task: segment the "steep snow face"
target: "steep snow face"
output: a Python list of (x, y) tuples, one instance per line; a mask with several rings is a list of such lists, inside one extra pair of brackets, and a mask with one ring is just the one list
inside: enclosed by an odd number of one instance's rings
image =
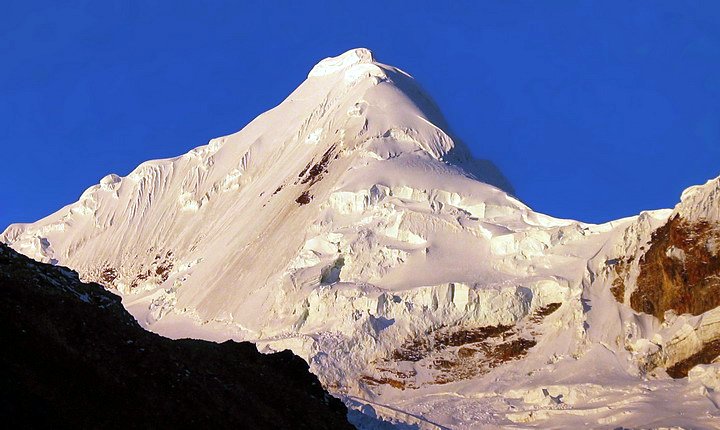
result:
[[(334, 280), (367, 281), (392, 290), (422, 286), (427, 277), (402, 275), (426, 266), (435, 235), (461, 215), (476, 224), (466, 236), (484, 234), (479, 218), (500, 218), (529, 212), (525, 206), (495, 187), (477, 182), (467, 172), (443, 159), (469, 160), (466, 150), (434, 123), (445, 124), (437, 108), (406, 73), (374, 61), (370, 50), (358, 49), (319, 62), (306, 81), (279, 106), (257, 118), (239, 133), (217, 139), (180, 157), (143, 163), (124, 179), (112, 173), (84, 192), (79, 201), (32, 225), (11, 225), (2, 238), (22, 252), (43, 261), (58, 262), (77, 268), (84, 277), (111, 285), (129, 297), (144, 292), (158, 292), (153, 321), (172, 309), (203, 321), (225, 321), (247, 327), (254, 333), (268, 332), (267, 317), (295, 320), (299, 317), (286, 309), (286, 294), (303, 301), (334, 263), (342, 261)], [(431, 282), (471, 281), (480, 274), (469, 275), (461, 265), (453, 273), (435, 274)], [(489, 182), (507, 182), (494, 171), (476, 173)]]
[[(545, 424), (581, 425), (588, 417), (617, 425), (640, 425), (647, 417), (670, 423), (671, 407), (665, 415), (624, 415), (593, 404), (593, 397), (615, 398), (617, 411), (654, 398), (651, 390), (639, 389), (643, 372), (637, 363), (658, 352), (651, 340), (662, 329), (655, 318), (633, 311), (613, 288), (618, 256), (638, 255), (653, 231), (667, 221), (671, 211), (655, 211), (600, 226), (537, 214), (512, 196), (510, 184), (490, 162), (473, 159), (466, 147), (450, 134), (440, 111), (406, 72), (377, 62), (368, 49), (357, 49), (319, 62), (290, 97), (233, 135), (218, 138), (177, 158), (145, 162), (127, 176), (109, 175), (83, 193), (80, 200), (35, 223), (9, 226), (0, 239), (31, 258), (71, 266), (85, 278), (118, 290), (126, 307), (146, 328), (173, 337), (252, 340), (268, 351), (289, 348), (306, 359), (327, 387), (358, 409), (355, 420), (364, 426), (376, 425), (374, 415), (433, 429), (432, 422), (459, 428), (477, 425)], [(698, 406), (689, 424), (704, 425), (707, 421), (703, 406)], [(688, 207), (702, 207), (710, 197), (686, 197)], [(585, 411), (569, 418), (554, 412), (577, 406)], [(664, 378), (653, 387), (673, 387)], [(707, 399), (693, 391), (699, 405)]]

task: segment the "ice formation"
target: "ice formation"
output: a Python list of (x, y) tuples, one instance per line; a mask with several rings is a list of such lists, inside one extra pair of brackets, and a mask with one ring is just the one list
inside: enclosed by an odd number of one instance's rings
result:
[[(34, 259), (65, 265), (121, 294), (125, 306), (148, 329), (172, 337), (251, 340), (268, 352), (288, 348), (305, 358), (328, 389), (344, 397), (358, 426), (371, 428), (385, 421), (427, 428), (562, 427), (715, 427), (718, 422), (718, 365), (710, 364), (693, 369), (688, 380), (672, 380), (663, 369), (690, 357), (720, 336), (718, 308), (696, 315), (669, 315), (664, 321), (633, 308), (631, 301), (642, 258), (654, 231), (679, 213), (689, 221), (719, 221), (718, 179), (686, 191), (676, 210), (653, 211), (598, 226), (538, 214), (513, 197), (511, 185), (491, 162), (473, 159), (466, 147), (453, 136), (437, 107), (407, 72), (377, 62), (368, 49), (355, 49), (316, 64), (305, 81), (284, 101), (237, 132), (174, 158), (144, 162), (126, 177), (109, 175), (83, 193), (78, 201), (35, 223), (11, 225), (0, 239)], [(707, 240), (708, 253), (718, 253), (719, 241)], [(677, 260), (683, 251), (675, 248), (664, 255)]]

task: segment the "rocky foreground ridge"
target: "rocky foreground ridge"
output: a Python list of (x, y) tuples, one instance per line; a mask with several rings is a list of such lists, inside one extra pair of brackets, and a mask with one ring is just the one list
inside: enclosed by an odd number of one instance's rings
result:
[(170, 340), (144, 330), (122, 306), (120, 298), (96, 284), (86, 284), (79, 281), (76, 273), (65, 268), (35, 262), (0, 243), (0, 338), (4, 341), (0, 358), (0, 418), (5, 428), (279, 428), (333, 429), (352, 428), (346, 420), (347, 409), (340, 401), (327, 393), (302, 359), (287, 351), (268, 355), (260, 354), (252, 343), (228, 341), (220, 344), (197, 340)]

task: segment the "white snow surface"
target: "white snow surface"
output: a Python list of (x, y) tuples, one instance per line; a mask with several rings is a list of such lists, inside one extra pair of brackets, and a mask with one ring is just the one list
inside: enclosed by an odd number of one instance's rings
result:
[[(533, 211), (514, 197), (510, 185), (490, 161), (474, 160), (465, 146), (451, 135), (437, 107), (407, 72), (377, 62), (368, 49), (355, 49), (316, 64), (305, 81), (284, 101), (232, 135), (218, 138), (179, 157), (144, 162), (124, 178), (112, 173), (84, 192), (78, 201), (35, 223), (10, 225), (0, 239), (31, 258), (72, 267), (85, 278), (118, 290), (127, 309), (148, 329), (167, 336), (255, 341), (264, 352), (289, 348), (305, 359), (327, 388), (347, 401), (353, 422), (363, 428), (600, 428), (719, 428), (718, 364), (697, 368), (689, 379), (671, 380), (663, 371), (645, 372), (639, 363), (688, 327), (701, 327), (701, 320), (719, 322), (716, 316), (681, 317), (673, 324), (662, 324), (617, 302), (609, 291), (612, 261), (619, 256), (634, 255), (673, 211), (655, 211), (600, 225), (553, 218)], [(533, 336), (537, 342), (525, 356), (464, 378), (438, 382), (434, 370), (421, 364), (388, 360), (407, 340), (427, 338), (432, 331), (500, 325), (516, 327), (520, 337)], [(685, 192), (677, 211), (719, 221), (719, 178)], [(364, 375), (377, 377), (381, 361), (413, 375), (414, 387), (399, 389), (387, 384), (367, 384)], [(554, 302), (562, 306), (544, 319), (533, 321), (533, 313)]]

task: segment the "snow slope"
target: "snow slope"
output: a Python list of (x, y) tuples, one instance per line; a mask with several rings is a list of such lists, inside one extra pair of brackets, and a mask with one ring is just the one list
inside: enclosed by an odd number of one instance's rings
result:
[[(145, 162), (124, 178), (111, 174), (83, 193), (80, 200), (37, 222), (9, 226), (0, 239), (31, 258), (73, 267), (85, 278), (119, 290), (126, 308), (148, 329), (171, 337), (252, 340), (267, 351), (289, 348), (306, 359), (325, 385), (356, 409), (352, 418), (362, 427), (382, 426), (383, 420), (426, 428), (456, 428), (562, 426), (676, 426), (714, 428), (718, 412), (712, 365), (692, 380), (674, 380), (646, 363), (659, 349), (658, 336), (673, 337), (680, 328), (672, 328), (616, 299), (609, 287), (617, 276), (613, 263), (620, 257), (643, 254), (640, 248), (669, 217), (672, 211), (654, 211), (599, 226), (537, 214), (512, 196), (511, 185), (491, 162), (473, 159), (465, 145), (452, 136), (438, 108), (406, 72), (377, 62), (368, 49), (355, 49), (316, 64), (306, 79), (287, 99), (233, 135), (216, 139), (179, 157)], [(682, 200), (698, 216), (718, 216), (717, 191), (687, 191)]]

